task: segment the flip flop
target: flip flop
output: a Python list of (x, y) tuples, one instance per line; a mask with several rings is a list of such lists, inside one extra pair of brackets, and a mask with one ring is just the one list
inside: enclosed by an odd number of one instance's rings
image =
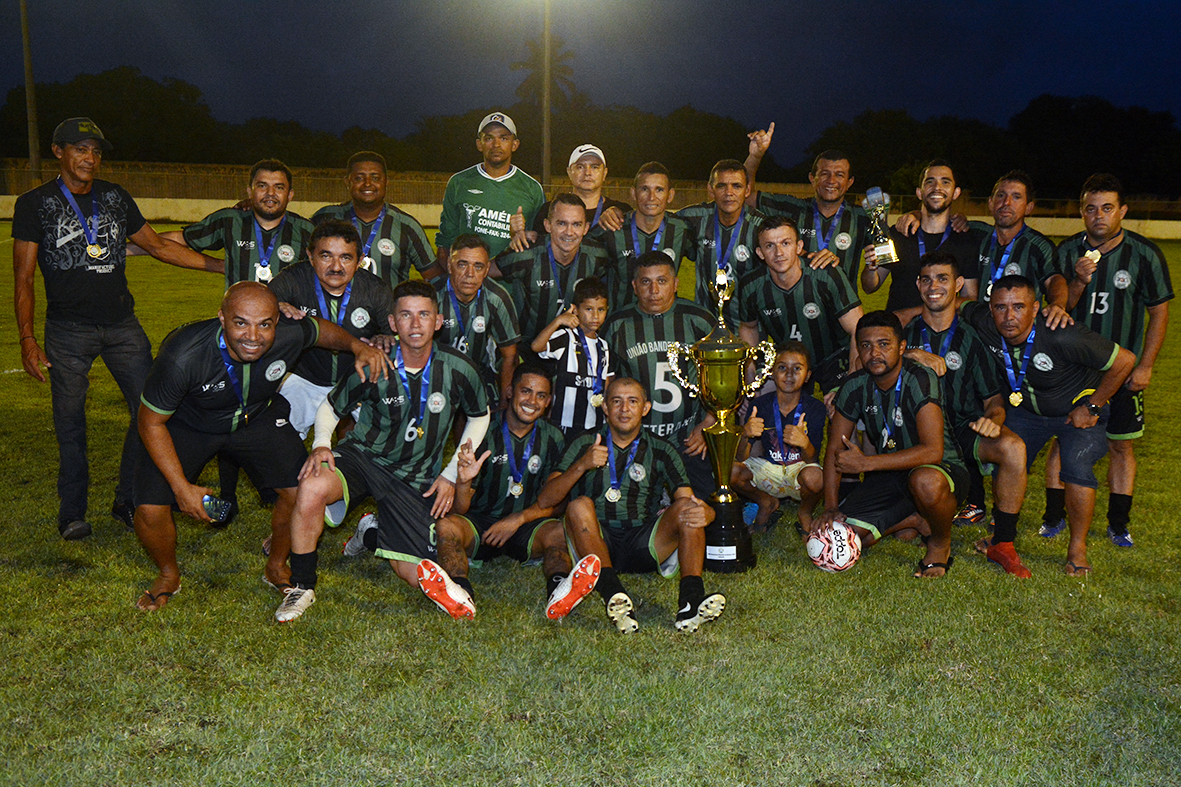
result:
[(270, 581), (268, 577), (264, 573), (261, 577), (262, 582), (273, 589), (283, 594), (285, 594), (291, 590), (294, 586), (289, 583), (283, 583), (277, 584)]
[(147, 590), (143, 591), (141, 598), (146, 597), (151, 605), (155, 605), (157, 601), (163, 599), (163, 603), (151, 609), (140, 605), (139, 600), (134, 605), (142, 611), (156, 611), (162, 608), (170, 598), (180, 592), (180, 587), (173, 591), (162, 591), (154, 595)]
[[(914, 578), (928, 578), (932, 579), (946, 576), (954, 562), (954, 557), (949, 557), (946, 562), (938, 562), (924, 563), (922, 559), (919, 560), (914, 574)], [(926, 577), (924, 572), (932, 568), (940, 568), (944, 569), (944, 574), (939, 577)]]
[(1076, 577), (1089, 575), (1093, 571), (1093, 567), (1086, 565), (1080, 565), (1076, 564), (1072, 561), (1068, 560), (1065, 565), (1067, 575)]

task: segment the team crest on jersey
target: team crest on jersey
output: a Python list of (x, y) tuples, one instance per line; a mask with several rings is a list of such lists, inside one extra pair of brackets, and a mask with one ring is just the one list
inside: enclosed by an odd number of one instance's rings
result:
[(960, 354), (955, 351), (949, 351), (944, 359), (948, 369), (955, 370), (959, 370), (963, 365), (963, 360)]
[(530, 457), (527, 464), (527, 468), (530, 473), (535, 475), (540, 471), (542, 462), (540, 456), (535, 454)]
[(1019, 275), (1021, 274), (1021, 270), (1019, 265), (1014, 262), (1007, 265), (1004, 270), (1004, 275), (1008, 276)]
[(746, 262), (750, 257), (750, 250), (745, 244), (740, 244), (735, 247), (733, 254), (735, 258), (740, 262)]
[(636, 463), (631, 465), (628, 472), (629, 477), (634, 481), (638, 483), (643, 481), (646, 477), (646, 471), (643, 465)]
[(378, 241), (377, 246), (378, 249), (381, 254), (387, 256), (391, 256), (394, 254), (396, 247), (392, 240), (387, 238), (383, 238)]
[(266, 369), (265, 376), (266, 380), (273, 383), (283, 377), (287, 369), (285, 361), (280, 359), (275, 361)]
[(815, 302), (809, 302), (804, 305), (802, 312), (807, 319), (816, 319), (820, 314), (820, 308)]
[(292, 262), (295, 258), (295, 251), (290, 245), (284, 244), (277, 247), (276, 254), (280, 261), (286, 264)]
[(434, 392), (428, 397), (427, 406), (429, 411), (434, 414), (439, 414), (443, 410), (446, 401), (444, 395), (439, 392)]
[(1113, 283), (1115, 287), (1122, 290), (1127, 288), (1131, 283), (1131, 278), (1129, 272), (1125, 270), (1117, 270), (1113, 277)]
[(484, 316), (480, 315), (473, 318), (472, 324), (472, 328), (475, 333), (484, 333), (486, 330), (486, 320)]
[(371, 317), (367, 310), (363, 307), (359, 307), (351, 315), (350, 320), (353, 326), (357, 328), (364, 328), (370, 321)]
[(896, 426), (901, 427), (904, 425), (903, 413), (901, 407), (895, 407), (893, 411), (893, 421)]
[(839, 232), (834, 239), (834, 244), (836, 248), (842, 251), (848, 250), (852, 244), (852, 238), (850, 234), (846, 232)]
[(1033, 356), (1032, 360), (1034, 367), (1043, 372), (1050, 372), (1054, 367), (1053, 361), (1047, 354), (1039, 352)]

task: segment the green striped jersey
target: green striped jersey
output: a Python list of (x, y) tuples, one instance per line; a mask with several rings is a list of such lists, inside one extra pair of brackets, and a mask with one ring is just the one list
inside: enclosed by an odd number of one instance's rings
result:
[[(796, 221), (806, 254), (816, 252), (823, 247), (832, 252), (839, 258), (839, 266), (851, 283), (859, 280), (860, 264), (864, 249), (872, 243), (870, 232), (870, 220), (864, 209), (845, 200), (838, 210), (840, 216), (825, 217), (820, 213), (815, 199), (804, 200), (791, 195), (770, 193), (759, 191), (757, 198), (757, 208), (767, 216), (782, 216)], [(820, 236), (817, 235), (816, 220), (820, 218)]]
[[(476, 451), (477, 456), (487, 449), (491, 454), (482, 467), (474, 483), (474, 492), (469, 511), (487, 516), (494, 520), (499, 520), (523, 510), (536, 501), (543, 485), (556, 468), (564, 448), (564, 440), (561, 432), (543, 418), (536, 421), (532, 433), (519, 438), (510, 431), (511, 449), (515, 458), (518, 471), (522, 474), (523, 493), (515, 498), (510, 492), (512, 477), (503, 426), (505, 415), (502, 411), (493, 416), (483, 443)], [(536, 435), (531, 452), (527, 457), (524, 453), (534, 431)]]
[(713, 286), (718, 268), (719, 254), (725, 256), (727, 249), (732, 249), (725, 263), (728, 280), (735, 283), (761, 263), (755, 254), (758, 230), (764, 218), (762, 213), (744, 206), (740, 216), (741, 227), (737, 238), (732, 238), (735, 227), (721, 227), (720, 237), (721, 251), (716, 248), (717, 213), (715, 202), (704, 202), (681, 209), (675, 215), (687, 221), (690, 225), (691, 257), (696, 263), (696, 277), (694, 301), (707, 309), (715, 309), (717, 301)]
[[(669, 311), (655, 315), (647, 314), (635, 304), (612, 314), (599, 332), (616, 354), (616, 376), (634, 378), (644, 386), (652, 402), (652, 408), (645, 420), (645, 428), (654, 434), (679, 444), (704, 417), (699, 399), (684, 391), (673, 376), (667, 353), (669, 344), (675, 340), (690, 345), (709, 334), (715, 324), (709, 313), (693, 302), (678, 297)], [(689, 382), (696, 383), (698, 376), (687, 359), (682, 359)]]
[[(1168, 267), (1160, 248), (1141, 235), (1125, 230), (1123, 239), (1114, 249), (1101, 256), (1096, 270), (1071, 314), (1076, 321), (1133, 352), (1139, 358), (1143, 349), (1146, 308), (1164, 303), (1174, 297)], [(1075, 264), (1089, 248), (1084, 231), (1065, 240), (1057, 248), (1058, 263), (1070, 282), (1074, 277)]]
[(481, 163), (452, 175), (446, 186), (436, 243), (439, 248), (449, 248), (459, 234), (472, 233), (480, 234), (489, 245), (491, 258), (506, 250), (511, 239), (510, 220), (519, 207), (523, 209), (526, 227), (530, 226), (546, 197), (539, 183), (514, 165), (506, 175), (494, 179), (485, 173)]
[[(255, 215), (250, 209), (225, 208), (214, 212), (198, 222), (182, 229), (186, 245), (199, 252), (225, 249), (225, 277), (226, 287), (242, 281), (258, 281), (258, 269), (261, 253), (257, 246)], [(314, 227), (308, 220), (288, 210), (278, 228), (262, 232), (263, 247), (272, 247), (268, 267), (272, 279), (286, 266), (305, 260), (307, 256), (307, 246)]]
[[(864, 369), (851, 374), (841, 387), (834, 402), (836, 410), (852, 422), (862, 421), (865, 426), (866, 439), (872, 441), (879, 454), (896, 452), (920, 445), (917, 421), (919, 409), (932, 402), (943, 410), (942, 390), (934, 371), (903, 357), (901, 373), (902, 387), (896, 396), (894, 385), (886, 391), (879, 390), (872, 376)], [(948, 422), (946, 411), (943, 411), (943, 463), (964, 468), (964, 464)], [(886, 446), (889, 439), (894, 441), (894, 448)], [(885, 424), (889, 417), (889, 432)]]
[(547, 324), (573, 303), (573, 289), (579, 280), (591, 276), (602, 278), (606, 267), (606, 250), (601, 246), (586, 240), (582, 243), (574, 260), (568, 266), (554, 262), (549, 255), (548, 237), (544, 237), (534, 246), (519, 252), (507, 252), (496, 260), (504, 283), (512, 295), (517, 311), (521, 336), (527, 341), (533, 341)]
[(607, 262), (605, 280), (609, 292), (608, 299), (609, 308), (614, 311), (636, 302), (636, 298), (632, 285), (635, 262), (638, 256), (654, 249), (656, 237), (661, 237), (659, 251), (665, 251), (673, 262), (674, 270), (678, 272), (682, 258), (692, 256), (693, 250), (688, 223), (675, 215), (666, 213), (663, 227), (650, 234), (642, 232), (633, 222), (635, 213), (627, 213), (623, 227), (612, 233), (603, 233), (600, 240), (607, 252)]
[(360, 257), (370, 256), (374, 263), (365, 269), (377, 276), (391, 288), (404, 281), (409, 280), (412, 267), (422, 273), (434, 262), (424, 230), (413, 216), (388, 203), (380, 217), (381, 224), (371, 246), (365, 249), (377, 220), (365, 223), (359, 220), (352, 211), (352, 203), (336, 204), (319, 209), (311, 218), (314, 225), (329, 219), (349, 221), (357, 228), (362, 244)]
[[(495, 382), (498, 366), (497, 349), (520, 341), (516, 312), (510, 296), (504, 286), (488, 277), (471, 303), (464, 304), (457, 297), (454, 304), (446, 286), (449, 281), (445, 278), (435, 282), (439, 310), (443, 318), (443, 326), (435, 334), (436, 342), (453, 347), (469, 357), (477, 367), (486, 382)], [(454, 307), (456, 302), (459, 306), (459, 314)]]
[[(633, 444), (615, 447), (615, 468), (621, 496), (618, 502), (607, 501), (605, 494), (612, 484), (609, 466), (589, 470), (575, 483), (570, 493), (570, 500), (584, 495), (594, 502), (596, 514), (601, 526), (619, 529), (647, 526), (653, 523), (664, 504), (664, 496), (689, 485), (684, 463), (673, 445), (642, 429), (637, 438), (639, 445), (631, 465), (624, 466)], [(564, 472), (577, 462), (599, 435), (604, 445), (611, 439), (608, 427), (600, 430), (581, 434), (568, 443), (557, 467), (558, 472)]]
[(988, 302), (991, 291), (992, 283), (1004, 275), (1021, 275), (1034, 282), (1040, 299), (1047, 294), (1046, 282), (1054, 275), (1062, 273), (1055, 258), (1055, 249), (1053, 243), (1041, 233), (1026, 224), (1018, 236), (1004, 246), (998, 244), (994, 227), (983, 222), (971, 221), (970, 227), (982, 235), (979, 251), (980, 284), (978, 290), (978, 301)]
[[(328, 395), (328, 400), (337, 416), (342, 418), (361, 405), (355, 428), (341, 441), (341, 445), (352, 445), (369, 455), (375, 463), (389, 467), (394, 475), (411, 486), (425, 491), (441, 471), (443, 454), (455, 417), (461, 414), (471, 418), (488, 413), (487, 394), (478, 372), (469, 359), (458, 351), (436, 343), (433, 350), (424, 419), (419, 423), (422, 372), (407, 370), (409, 393), (403, 386), (396, 369), (392, 369), (388, 378), (363, 383), (355, 372), (336, 385)], [(425, 432), (421, 438), (416, 437), (416, 429), (419, 425)]]
[(942, 352), (948, 331), (937, 332), (927, 328), (925, 345), (923, 338), (924, 323), (921, 316), (916, 316), (904, 329), (904, 337), (908, 348), (923, 349), (945, 358), (946, 374), (939, 378), (943, 389), (945, 414), (956, 431), (984, 415), (983, 401), (995, 395), (1009, 390), (1001, 380), (996, 360), (973, 327), (963, 318), (953, 325), (955, 330), (946, 352)]

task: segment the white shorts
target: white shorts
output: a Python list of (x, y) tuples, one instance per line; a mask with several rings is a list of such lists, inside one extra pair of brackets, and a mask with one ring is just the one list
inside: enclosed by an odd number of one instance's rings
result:
[(297, 375), (290, 373), (279, 388), (279, 392), (290, 404), (289, 422), (295, 428), (301, 439), (305, 439), (313, 426), (318, 408), (325, 400), (332, 387), (316, 385)]
[(787, 497), (800, 501), (800, 490), (798, 477), (804, 468), (809, 467), (821, 468), (819, 464), (798, 461), (788, 465), (777, 464), (762, 458), (752, 457), (744, 461), (745, 466), (752, 472), (755, 487), (764, 492), (780, 499)]

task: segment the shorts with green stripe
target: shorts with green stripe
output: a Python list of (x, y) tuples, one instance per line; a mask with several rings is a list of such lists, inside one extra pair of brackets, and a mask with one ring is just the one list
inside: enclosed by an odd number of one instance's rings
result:
[(1110, 400), (1110, 415), (1106, 429), (1106, 435), (1109, 440), (1126, 440), (1137, 439), (1143, 435), (1145, 423), (1144, 410), (1144, 390), (1134, 392), (1125, 387), (1120, 387)]
[[(662, 510), (651, 525), (622, 526), (624, 527), (600, 524), (600, 533), (607, 546), (612, 566), (617, 573), (639, 574), (656, 572), (665, 577), (673, 576), (679, 568), (679, 554), (676, 549), (662, 561), (659, 559), (655, 544), (657, 530), (664, 511)], [(573, 560), (577, 561), (586, 556), (577, 553), (572, 542), (567, 538), (567, 545)]]
[(534, 541), (540, 528), (547, 523), (561, 521), (551, 518), (539, 518), (523, 524), (498, 548), (483, 542), (483, 535), (499, 520), (491, 516), (475, 512), (464, 515), (453, 514), (454, 517), (466, 523), (472, 530), (474, 537), (468, 556), (470, 564), (477, 565), (500, 556), (506, 556), (524, 565), (535, 565), (541, 562), (541, 556), (533, 557), (533, 549)]
[(921, 468), (935, 468), (946, 478), (956, 501), (957, 508), (962, 505), (968, 494), (970, 483), (968, 472), (963, 466), (944, 463), (921, 465), (911, 470), (887, 471), (867, 473), (862, 481), (854, 487), (838, 506), (849, 523), (870, 531), (876, 539), (882, 533), (917, 512), (908, 482), (910, 473)]

